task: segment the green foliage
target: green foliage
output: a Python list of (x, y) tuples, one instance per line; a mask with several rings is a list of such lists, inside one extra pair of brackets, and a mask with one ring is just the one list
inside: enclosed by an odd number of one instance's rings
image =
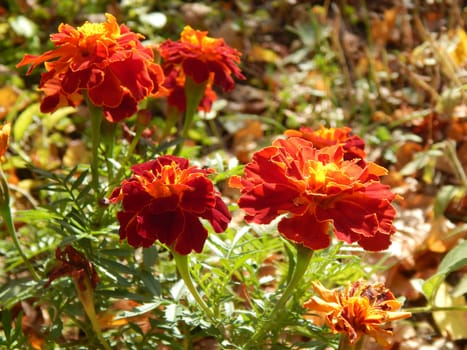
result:
[[(230, 176), (242, 174), (244, 167), (235, 156), (231, 146), (238, 130), (248, 121), (260, 121), (265, 135), (252, 143), (257, 148), (268, 145), (288, 128), (349, 125), (373, 147), (372, 159), (396, 166), (400, 146), (410, 141), (420, 144), (424, 150), (415, 154), (396, 174), (437, 188), (433, 210), (436, 219), (443, 217), (450, 205), (466, 196), (467, 180), (454, 140), (425, 138), (416, 127), (436, 112), (450, 122), (466, 88), (444, 77), (443, 69), (432, 72), (443, 91), (425, 96), (426, 84), (414, 84), (408, 79), (431, 71), (413, 57), (393, 52), (372, 42), (368, 18), (361, 19), (360, 11), (349, 5), (339, 8), (298, 4), (301, 17), (297, 20), (287, 12), (288, 1), (271, 1), (260, 7), (254, 1), (206, 2), (208, 9), (182, 6), (201, 4), (182, 1), (169, 2), (132, 0), (111, 3), (102, 0), (50, 1), (38, 2), (6, 1), (0, 24), (0, 83), (20, 92), (15, 102), (5, 107), (5, 120), (13, 122), (10, 151), (3, 167), (10, 181), (11, 210), (22, 249), (21, 253), (5, 230), (0, 231), (0, 349), (31, 349), (31, 330), (24, 324), (31, 321), (31, 312), (48, 317), (48, 322), (40, 318), (32, 320), (44, 342), (43, 349), (98, 349), (103, 345), (79, 297), (72, 273), (66, 273), (44, 287), (59, 264), (55, 250), (71, 244), (97, 271), (99, 282), (93, 293), (93, 301), (104, 340), (114, 349), (155, 349), (161, 346), (183, 350), (201, 347), (200, 340), (214, 339), (221, 349), (243, 349), (261, 325), (266, 330), (257, 343), (269, 349), (338, 349), (340, 336), (310, 322), (303, 304), (311, 295), (311, 281), (320, 281), (328, 288), (343, 286), (352, 281), (377, 277), (388, 269), (389, 254), (380, 254), (368, 259), (368, 253), (354, 246), (335, 242), (328, 248), (314, 252), (305, 274), (280, 313), (270, 316), (286, 288), (299, 261), (295, 247), (278, 234), (277, 220), (268, 225), (245, 224), (228, 184)], [(140, 103), (152, 115), (148, 125), (140, 125), (136, 116), (116, 125), (104, 124), (97, 134), (103, 140), (97, 147), (97, 174), (92, 174), (91, 164), (81, 162), (93, 146), (88, 111), (65, 106), (50, 114), (41, 113), (36, 90), (40, 80), (39, 71), (25, 77), (26, 68), (14, 68), (25, 53), (37, 55), (53, 48), (48, 36), (56, 31), (60, 22), (78, 25), (106, 11), (116, 11), (120, 22), (145, 35), (147, 43), (154, 45), (167, 38), (176, 38), (187, 19), (206, 27), (215, 25), (229, 39), (245, 49), (242, 65), (256, 96), (244, 91), (232, 102), (220, 96), (210, 113), (197, 113), (187, 134), (190, 144), (178, 135), (184, 120), (170, 124), (165, 117), (165, 105), (156, 101)], [(206, 222), (210, 234), (202, 252), (190, 255), (189, 270), (197, 289), (214, 316), (208, 317), (191, 294), (180, 274), (169, 249), (157, 243), (149, 248), (135, 248), (120, 240), (116, 215), (120, 207), (108, 201), (110, 194), (129, 175), (131, 166), (178, 150), (193, 165), (215, 169), (211, 179), (229, 205), (235, 219), (226, 232), (217, 235)], [(438, 289), (450, 274), (466, 267), (467, 241), (460, 242), (443, 257), (436, 273), (425, 280), (415, 280), (431, 306)], [(358, 33), (364, 25), (365, 48), (356, 63), (345, 47), (344, 35)], [(249, 48), (256, 37), (265, 38), (266, 51), (272, 49), (274, 60), (255, 61)], [(450, 181), (439, 169), (439, 161), (447, 161), (452, 171)], [(448, 233), (451, 237), (466, 230), (464, 222)], [(73, 153), (69, 144), (79, 139), (84, 147)], [(30, 262), (40, 277), (34, 280), (24, 261)], [(462, 294), (467, 290), (465, 279), (456, 292)], [(390, 67), (395, 56), (401, 66), (394, 70)], [(64, 163), (66, 152), (73, 154), (69, 166)], [(331, 10), (333, 22), (322, 20)], [(386, 119), (377, 119), (374, 112), (382, 112)], [(288, 55), (275, 54), (275, 48)]]

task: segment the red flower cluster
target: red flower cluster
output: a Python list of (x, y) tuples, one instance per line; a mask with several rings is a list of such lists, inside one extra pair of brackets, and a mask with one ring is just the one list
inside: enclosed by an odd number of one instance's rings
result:
[(247, 214), (246, 221), (265, 225), (282, 214), (289, 214), (279, 222), (278, 231), (288, 239), (311, 249), (320, 249), (328, 247), (330, 243), (328, 228), (332, 226), (338, 239), (349, 243), (356, 242), (366, 250), (377, 251), (387, 248), (390, 244), (390, 237), (396, 231), (392, 223), (396, 212), (391, 204), (395, 196), (387, 186), (380, 183), (379, 177), (388, 173), (385, 169), (373, 163), (366, 163), (363, 167), (355, 160), (344, 160), (345, 151), (342, 145), (327, 146), (317, 150), (311, 142), (301, 137), (291, 137), (287, 139), (277, 139), (272, 145), (255, 153), (251, 162), (246, 165), (244, 177), (233, 176), (230, 181), (230, 185), (241, 190), (239, 205)]
[(212, 85), (220, 86), (224, 91), (229, 91), (233, 89), (235, 85), (232, 75), (239, 79), (245, 79), (237, 64), (240, 62), (240, 52), (228, 46), (222, 38), (216, 39), (207, 36), (208, 32), (195, 30), (187, 25), (182, 32), (180, 40), (178, 41), (167, 40), (160, 45), (159, 50), (162, 57), (164, 59), (163, 68), (167, 78), (163, 85), (170, 90), (168, 101), (169, 105), (175, 106), (181, 111), (186, 111), (186, 98), (184, 89), (186, 77), (190, 77), (196, 84), (207, 84), (207, 89), (204, 97), (200, 105), (201, 109), (209, 111), (216, 96), (211, 89)]
[(116, 188), (109, 199), (114, 203), (122, 200), (123, 208), (117, 215), (120, 225), (120, 239), (127, 239), (129, 244), (135, 247), (148, 247), (158, 240), (180, 254), (185, 255), (192, 251), (201, 252), (207, 236), (207, 231), (201, 223), (200, 218), (208, 220), (216, 233), (225, 231), (231, 219), (230, 212), (211, 182), (207, 177), (212, 169), (202, 169), (189, 165), (189, 161), (183, 158), (167, 155), (132, 167), (133, 176), (122, 183), (120, 187)]
[(119, 26), (112, 15), (107, 14), (107, 21), (103, 23), (86, 23), (79, 27), (75, 28), (67, 24), (61, 24), (58, 29), (59, 33), (51, 34), (51, 40), (57, 47), (39, 56), (26, 55), (16, 67), (31, 64), (28, 74), (41, 63), (45, 63), (46, 73), (42, 74), (39, 88), (46, 94), (41, 103), (41, 111), (45, 113), (52, 112), (60, 107), (68, 105), (76, 106), (82, 102), (84, 90), (93, 104), (103, 108), (104, 115), (110, 122), (117, 122), (134, 114), (137, 110), (137, 104), (148, 95), (154, 97), (163, 95), (167, 92), (161, 85), (164, 79), (163, 71), (160, 66), (153, 62), (153, 53), (151, 49), (143, 47), (140, 41), (143, 36), (130, 31), (128, 27), (123, 24)]
[(302, 127), (298, 130), (286, 130), (285, 135), (289, 137), (301, 137), (312, 142), (314, 147), (319, 149), (325, 147), (335, 145), (340, 145), (344, 148), (344, 160), (359, 159), (363, 161), (360, 165), (364, 165), (364, 159), (366, 158), (366, 152), (364, 151), (365, 145), (364, 141), (358, 135), (351, 135), (351, 128), (347, 127), (335, 128), (326, 128), (322, 126), (317, 130), (307, 127)]

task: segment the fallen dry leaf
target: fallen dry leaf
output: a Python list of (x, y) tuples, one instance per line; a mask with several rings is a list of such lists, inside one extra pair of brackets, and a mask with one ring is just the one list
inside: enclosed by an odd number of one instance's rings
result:
[(257, 142), (262, 139), (263, 135), (262, 123), (257, 120), (250, 120), (245, 122), (244, 127), (236, 131), (233, 136), (233, 146), (234, 152), (238, 159), (242, 163), (247, 163), (250, 159), (252, 154), (257, 148)]
[[(467, 327), (467, 312), (464, 310), (454, 311), (456, 310), (448, 310), (446, 311), (439, 311), (433, 312), (433, 317), (442, 334), (447, 338), (454, 340), (465, 339)], [(450, 292), (452, 288), (445, 283), (442, 283), (437, 292), (434, 302), (437, 307), (456, 307), (465, 308), (467, 304), (464, 296), (453, 297)]]
[(374, 43), (382, 47), (386, 46), (387, 43), (391, 37), (398, 15), (400, 10), (399, 7), (393, 7), (395, 8), (388, 9), (384, 11), (383, 18), (381, 19), (376, 18), (371, 21), (370, 32), (371, 38)]
[(15, 104), (18, 98), (18, 92), (12, 87), (8, 85), (7, 85), (0, 88), (0, 119), (2, 119), (9, 113), (11, 109)]

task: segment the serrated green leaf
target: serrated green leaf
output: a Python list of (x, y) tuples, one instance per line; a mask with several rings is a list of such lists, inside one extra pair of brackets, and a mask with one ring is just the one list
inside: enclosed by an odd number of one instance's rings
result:
[(76, 190), (84, 181), (86, 178), (88, 174), (88, 171), (83, 171), (73, 183), (72, 186), (72, 190)]
[(38, 221), (58, 219), (60, 218), (60, 216), (44, 208), (36, 208), (32, 210), (20, 210), (15, 213), (15, 221), (17, 221), (25, 223), (33, 223)]
[(130, 292), (128, 290), (124, 289), (115, 289), (113, 290), (98, 290), (98, 293), (103, 296), (108, 298), (119, 299), (128, 299), (141, 302), (147, 302), (151, 301), (151, 299), (142, 295)]
[(108, 255), (112, 257), (112, 258), (119, 257), (126, 257), (131, 255), (135, 252), (133, 247), (118, 247), (120, 248), (107, 249), (103, 249), (99, 250), (100, 254), (103, 255)]
[(11, 311), (7, 309), (3, 309), (1, 313), (2, 316), (1, 317), (3, 329), (3, 333), (6, 339), (7, 343), (11, 342), (10, 341), (10, 337), (12, 328)]
[(67, 184), (73, 176), (75, 173), (78, 167), (79, 166), (76, 166), (72, 168), (62, 181), (65, 184)]
[(151, 246), (151, 247), (143, 249), (143, 263), (144, 267), (148, 270), (150, 270), (155, 263), (157, 259), (158, 254), (157, 249), (155, 246)]
[(448, 252), (441, 262), (438, 268), (438, 273), (449, 273), (456, 270), (460, 269), (462, 267), (467, 266), (467, 240), (463, 240), (452, 249)]
[(140, 277), (142, 281), (143, 281), (146, 288), (150, 291), (153, 296), (160, 296), (161, 294), (161, 286), (159, 281), (155, 279), (152, 273), (146, 270), (144, 270), (140, 272)]
[(91, 184), (89, 184), (87, 185), (81, 189), (79, 194), (77, 198), (76, 197), (76, 202), (81, 203), (82, 199), (85, 197), (90, 195), (91, 188)]
[(126, 311), (119, 315), (116, 319), (116, 320), (130, 317), (136, 317), (144, 314), (158, 308), (162, 303), (162, 301), (155, 301), (157, 302), (149, 303), (136, 307), (131, 311)]
[(457, 270), (467, 265), (467, 241), (461, 241), (458, 245), (448, 252), (439, 265), (437, 273), (428, 279), (423, 285), (422, 290), (425, 296), (428, 300), (432, 300), (435, 295), (437, 290), (446, 277), (449, 273)]
[(436, 274), (434, 275), (424, 282), (421, 290), (424, 295), (426, 299), (431, 301), (434, 296), (436, 292), (436, 291), (443, 281), (446, 276), (445, 274)]
[(136, 271), (132, 268), (122, 264), (118, 262), (103, 258), (99, 258), (99, 264), (102, 266), (109, 267), (111, 272), (117, 272), (123, 274), (129, 274), (134, 275)]

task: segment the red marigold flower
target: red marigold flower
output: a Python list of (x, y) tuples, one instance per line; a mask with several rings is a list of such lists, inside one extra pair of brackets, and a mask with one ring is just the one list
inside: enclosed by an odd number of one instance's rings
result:
[[(166, 77), (163, 85), (168, 91), (167, 101), (168, 105), (175, 107), (182, 113), (186, 111), (187, 101), (185, 89), (185, 84), (186, 78), (184, 74), (180, 68), (178, 69), (173, 69), (166, 74)], [(198, 110), (202, 111), (207, 112), (211, 111), (212, 103), (217, 99), (217, 95), (212, 89), (211, 83), (207, 83), (204, 94), (198, 106)]]
[(401, 303), (395, 299), (393, 293), (381, 284), (368, 285), (365, 281), (356, 281), (344, 289), (330, 290), (326, 289), (318, 282), (312, 282), (313, 288), (318, 295), (310, 298), (307, 302), (304, 303), (304, 307), (311, 310), (320, 317), (324, 318), (333, 333), (345, 333), (352, 345), (358, 341), (362, 335), (368, 335), (372, 337), (383, 346), (388, 345), (388, 337), (392, 335), (392, 330), (383, 328), (383, 324), (393, 321), (410, 317), (412, 313), (396, 311), (401, 308)]
[(371, 162), (362, 167), (354, 160), (344, 160), (344, 151), (342, 146), (337, 145), (316, 149), (311, 142), (299, 137), (275, 140), (272, 146), (264, 148), (254, 154), (251, 162), (246, 165), (244, 177), (235, 176), (230, 179), (230, 186), (241, 189), (241, 195), (238, 204), (246, 213), (246, 221), (265, 225), (282, 214), (287, 214), (278, 224), (278, 231), (288, 239), (311, 249), (320, 249), (328, 247), (330, 243), (328, 232), (329, 224), (333, 228), (337, 238), (349, 243), (356, 242), (366, 250), (377, 251), (385, 249), (390, 245), (390, 237), (396, 231), (392, 223), (396, 212), (391, 204), (395, 196), (388, 186), (380, 183), (379, 177), (386, 174), (387, 170)]
[(192, 250), (200, 253), (207, 237), (207, 231), (201, 223), (200, 218), (208, 220), (216, 233), (225, 231), (231, 219), (230, 212), (211, 182), (206, 176), (214, 171), (210, 169), (202, 169), (189, 165), (189, 160), (175, 156), (167, 155), (132, 167), (133, 176), (122, 183), (111, 195), (110, 200), (115, 203), (121, 200), (123, 205), (123, 210), (117, 213), (117, 217), (120, 223), (120, 239), (127, 239), (129, 244), (135, 247), (148, 247), (158, 240), (182, 255), (188, 255)]
[(365, 146), (365, 142), (359, 136), (351, 134), (352, 129), (348, 127), (334, 128), (326, 128), (322, 126), (317, 130), (307, 127), (302, 127), (298, 130), (286, 130), (284, 135), (291, 137), (301, 137), (312, 142), (314, 147), (319, 149), (325, 147), (338, 144), (342, 146), (344, 150), (344, 159), (349, 160), (357, 158), (363, 161), (362, 165), (364, 165), (364, 160), (366, 158), (366, 154), (364, 150)]
[(235, 49), (228, 46), (222, 38), (212, 38), (207, 36), (208, 32), (195, 30), (189, 26), (185, 26), (183, 30), (179, 41), (166, 40), (159, 47), (160, 54), (164, 60), (163, 66), (165, 74), (170, 75), (172, 70), (177, 70), (180, 66), (184, 75), (192, 78), (195, 83), (200, 84), (208, 82), (221, 87), (225, 91), (229, 91), (233, 89), (235, 85), (232, 75), (240, 79), (245, 79), (237, 64), (240, 62), (240, 52)]
[(93, 104), (103, 108), (104, 115), (110, 122), (117, 122), (134, 114), (137, 110), (137, 104), (147, 96), (156, 97), (167, 93), (161, 85), (164, 79), (163, 71), (160, 66), (153, 61), (154, 56), (152, 50), (144, 47), (140, 41), (144, 37), (131, 31), (125, 24), (118, 25), (114, 16), (106, 13), (107, 21), (103, 23), (91, 23), (87, 22), (77, 28), (63, 23), (58, 27), (59, 32), (51, 35), (51, 40), (57, 48), (38, 56), (26, 54), (16, 67), (32, 64), (27, 74), (43, 62), (47, 72), (42, 75), (39, 89), (46, 93), (41, 103), (41, 111), (45, 113), (52, 112), (60, 107), (68, 105), (76, 106), (82, 102), (84, 90)]

